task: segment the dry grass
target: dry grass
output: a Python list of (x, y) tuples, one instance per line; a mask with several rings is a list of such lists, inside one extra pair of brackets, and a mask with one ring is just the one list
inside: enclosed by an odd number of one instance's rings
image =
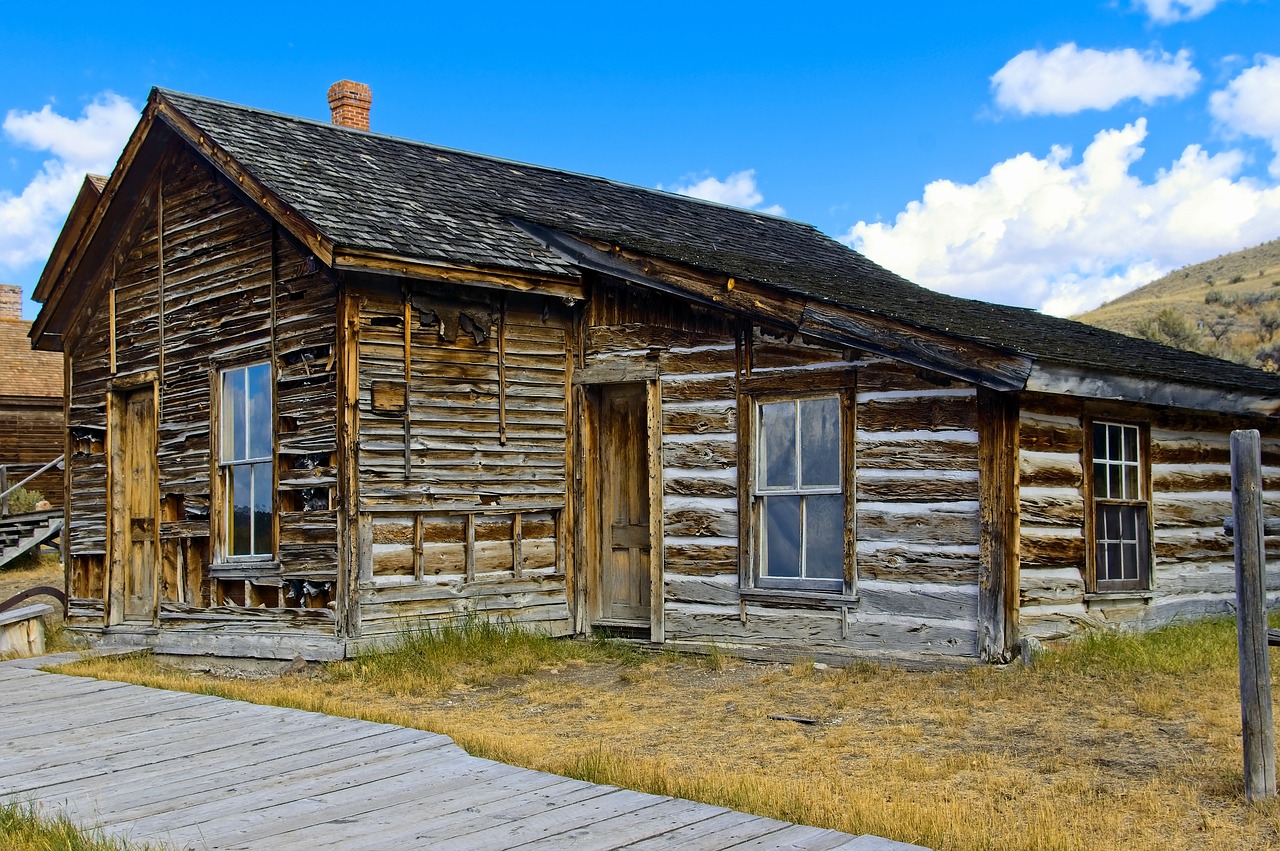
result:
[[(397, 652), (319, 668), (307, 674), (259, 679), (204, 678), (149, 658), (79, 663), (70, 671), (407, 725), (446, 733), (477, 755), (581, 778), (726, 805), (768, 816), (950, 849), (1280, 848), (1280, 805), (1250, 806), (1243, 803), (1234, 622), (1212, 621), (1136, 636), (1101, 636), (1049, 655), (1034, 667), (918, 673), (860, 665), (841, 670), (640, 653), (599, 644), (552, 641), (495, 629), (466, 627), (442, 635), (409, 637)], [(778, 713), (816, 718), (814, 727), (768, 719)]]

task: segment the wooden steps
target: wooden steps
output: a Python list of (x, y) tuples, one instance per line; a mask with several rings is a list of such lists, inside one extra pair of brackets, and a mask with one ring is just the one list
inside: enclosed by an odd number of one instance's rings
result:
[(61, 509), (53, 509), (0, 518), (0, 568), (22, 555), (57, 537), (61, 532), (63, 524), (63, 513)]
[(45, 814), (63, 813), (83, 827), (99, 827), (109, 836), (178, 849), (356, 849), (401, 847), (595, 849), (858, 849), (862, 851), (909, 851), (920, 846), (782, 822), (708, 805), (584, 782), (471, 757), (444, 735), (302, 711), (41, 672), (34, 667), (50, 659), (0, 662), (0, 726), (6, 742), (0, 750), (0, 800), (29, 803)]

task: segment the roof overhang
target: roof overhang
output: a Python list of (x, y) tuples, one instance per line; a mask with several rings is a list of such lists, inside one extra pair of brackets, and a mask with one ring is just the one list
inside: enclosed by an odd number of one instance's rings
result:
[(515, 271), (476, 267), (453, 263), (442, 263), (399, 255), (337, 248), (334, 252), (332, 266), (335, 270), (378, 274), (436, 283), (448, 283), (496, 289), (535, 292), (541, 295), (555, 296), (574, 301), (584, 299), (585, 291), (581, 278), (556, 277), (543, 274), (536, 275)]
[(912, 325), (896, 319), (801, 296), (749, 280), (699, 270), (572, 235), (531, 222), (519, 221), (514, 223), (551, 250), (580, 267), (674, 295), (815, 338), (883, 355), (952, 377), (1002, 391), (1022, 390), (1032, 366), (1031, 358)]
[(1037, 362), (1032, 368), (1025, 387), (1027, 391), (1089, 399), (1117, 401), (1198, 410), (1237, 415), (1277, 416), (1280, 412), (1280, 397), (1234, 388), (1212, 387), (1096, 371), (1060, 364)]

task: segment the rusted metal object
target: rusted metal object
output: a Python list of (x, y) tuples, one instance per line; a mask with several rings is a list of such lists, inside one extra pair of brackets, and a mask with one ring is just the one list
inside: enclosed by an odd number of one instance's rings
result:
[(38, 586), (19, 593), (5, 601), (0, 603), (0, 613), (13, 608), (32, 597), (44, 595), (53, 597), (65, 606), (67, 601), (66, 595), (62, 590), (52, 586)]

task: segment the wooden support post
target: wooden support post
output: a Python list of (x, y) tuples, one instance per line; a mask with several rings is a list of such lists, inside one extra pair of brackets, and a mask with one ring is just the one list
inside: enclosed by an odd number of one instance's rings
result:
[(470, 512), (466, 514), (464, 555), (465, 565), (466, 581), (471, 582), (475, 580), (476, 572), (475, 544), (476, 540), (476, 515)]
[(1273, 797), (1277, 794), (1274, 733), (1265, 603), (1265, 553), (1263, 536), (1260, 438), (1258, 430), (1236, 430), (1231, 433), (1231, 466), (1238, 623), (1238, 638), (1245, 791), (1248, 801), (1255, 801)]
[(497, 326), (497, 357), (499, 406), (499, 426), (498, 435), (500, 444), (505, 445), (507, 441), (506, 358), (506, 314), (507, 310), (505, 294), (500, 298)]
[[(0, 464), (0, 494), (4, 494), (8, 489), (8, 471), (6, 466)], [(0, 498), (0, 517), (7, 517), (9, 512), (9, 496), (6, 494)]]
[(512, 526), (512, 562), (513, 578), (520, 579), (522, 572), (522, 512), (517, 511), (513, 513)]
[(412, 308), (409, 287), (406, 283), (402, 289), (403, 301), (403, 366), (405, 411), (403, 415), (404, 475), (406, 482), (412, 477), (412, 419), (411, 415), (412, 359)]

